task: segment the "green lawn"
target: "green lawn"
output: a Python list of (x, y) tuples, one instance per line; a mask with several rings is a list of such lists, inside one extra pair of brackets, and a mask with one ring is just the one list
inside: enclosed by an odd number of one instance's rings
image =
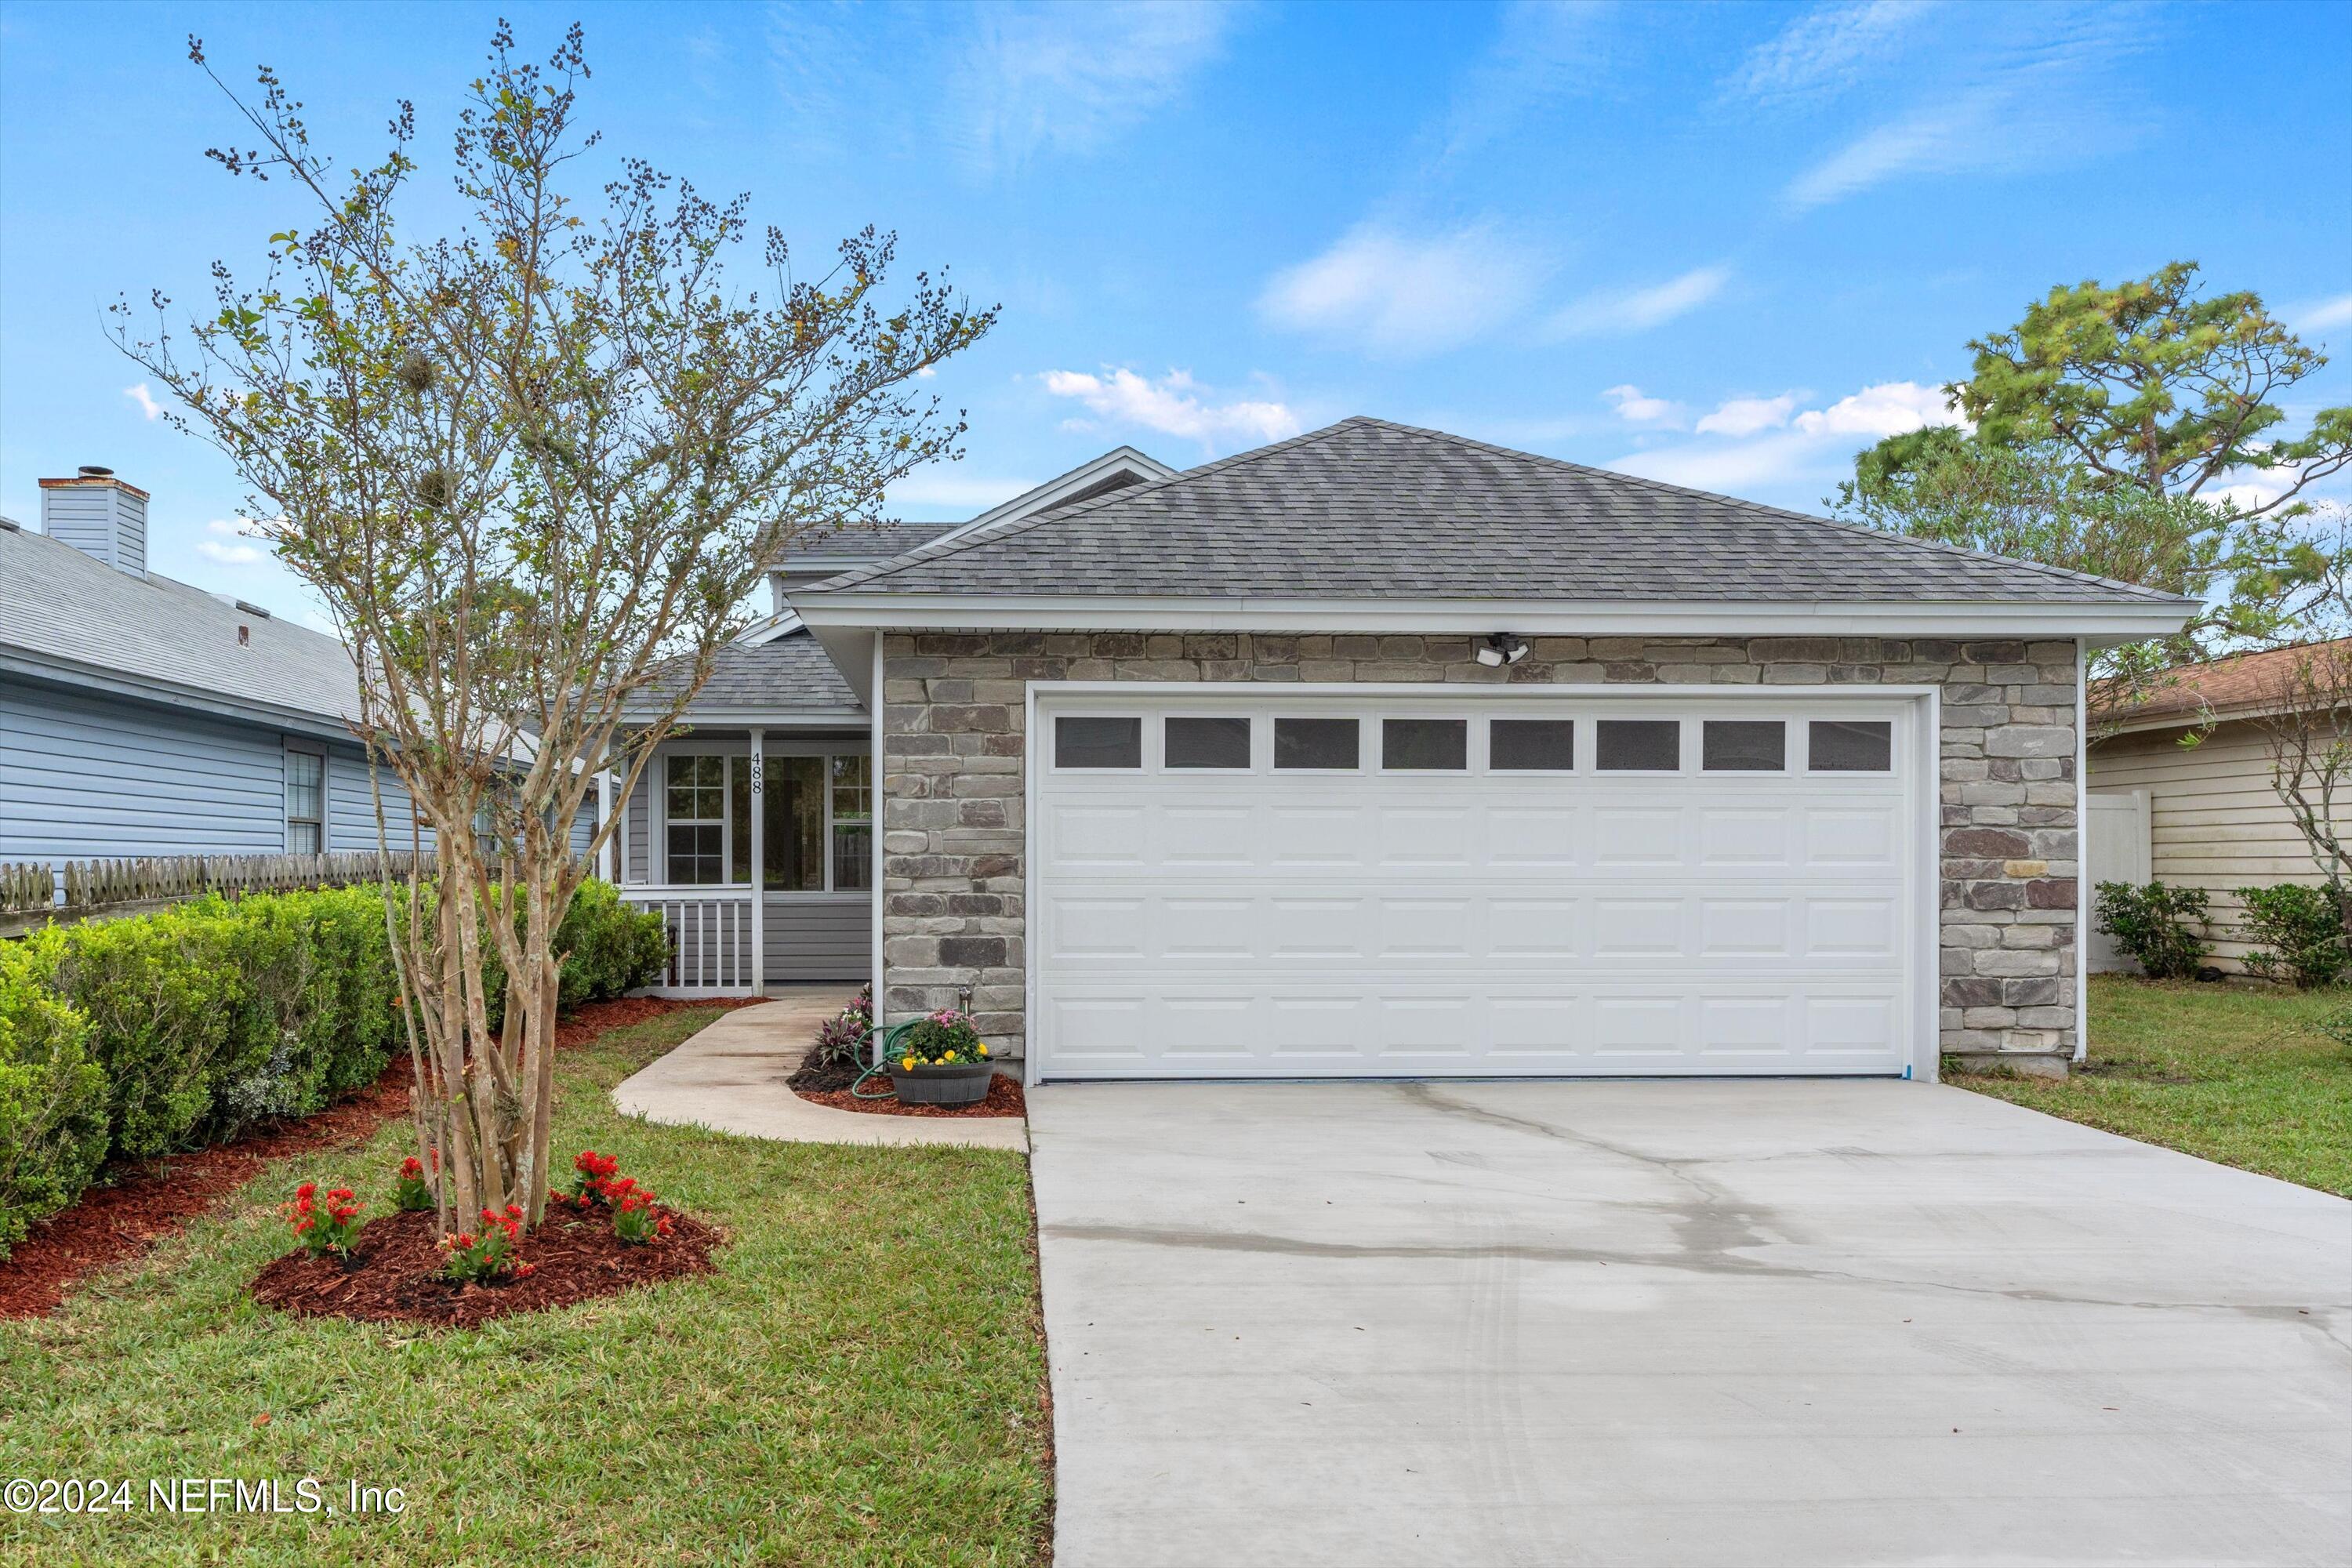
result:
[(730, 1233), (717, 1274), (457, 1333), (289, 1318), (252, 1305), (241, 1287), (287, 1240), (276, 1208), (302, 1178), (349, 1183), (381, 1214), (404, 1130), (391, 1127), (362, 1152), (294, 1161), (271, 1171), (135, 1269), (86, 1287), (50, 1319), (0, 1322), (0, 1476), (131, 1479), (143, 1508), (150, 1478), (286, 1478), (320, 1477), (331, 1502), (352, 1482), (406, 1490), (399, 1518), (130, 1514), (95, 1520), (0, 1514), (0, 1561), (557, 1563), (1025, 1564), (1039, 1561), (1050, 1506), (1045, 1376), (1025, 1163), (1005, 1152), (790, 1146), (632, 1123), (611, 1110), (608, 1088), (709, 1020), (695, 1011), (616, 1032), (561, 1059), (560, 1148), (608, 1150), (670, 1200)]
[(2042, 1111), (2342, 1195), (2352, 1196), (2352, 1052), (2317, 1031), (2318, 1021), (2352, 1005), (2352, 991), (2305, 993), (2099, 975), (2091, 979), (2089, 1063), (2065, 1082), (1960, 1074), (1950, 1081)]

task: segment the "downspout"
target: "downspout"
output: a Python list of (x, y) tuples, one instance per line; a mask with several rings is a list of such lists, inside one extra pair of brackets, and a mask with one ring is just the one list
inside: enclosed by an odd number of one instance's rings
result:
[(2087, 750), (2087, 703), (2088, 656), (2087, 638), (2075, 638), (2075, 758), (2076, 879), (2075, 930), (2074, 933), (2075, 1039), (2072, 1059), (2077, 1063), (2086, 1062), (2088, 1016), (2086, 914), (2089, 910)]
[(870, 751), (869, 770), (871, 816), (870, 872), (871, 1015), (877, 1046), (887, 1020), (885, 1002), (884, 911), (887, 881), (885, 847), (887, 807), (885, 740), (885, 634), (878, 626), (873, 633), (870, 697)]
[[(615, 827), (607, 834), (599, 853), (598, 873), (617, 887), (621, 879), (616, 871), (621, 832)], [(609, 768), (600, 769), (597, 777), (597, 825), (600, 829), (613, 826), (613, 777)]]

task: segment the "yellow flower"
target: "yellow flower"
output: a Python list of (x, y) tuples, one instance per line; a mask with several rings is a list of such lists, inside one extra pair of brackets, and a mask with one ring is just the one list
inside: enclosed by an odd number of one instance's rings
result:
[(981, 1044), (977, 1047), (978, 1054), (983, 1058), (989, 1056), (989, 1049), (984, 1044)]
[(915, 1065), (914, 1058), (910, 1056), (902, 1059), (902, 1069), (911, 1071)]

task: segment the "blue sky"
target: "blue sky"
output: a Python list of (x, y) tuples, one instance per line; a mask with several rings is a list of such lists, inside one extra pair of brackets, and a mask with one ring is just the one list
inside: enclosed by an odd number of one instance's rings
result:
[[(153, 563), (169, 574), (299, 612), (301, 591), (236, 531), (242, 491), (220, 458), (148, 416), (141, 375), (104, 337), (104, 305), (156, 288), (194, 301), (215, 258), (247, 266), (296, 212), (285, 186), (228, 180), (202, 153), (234, 136), (229, 107), (184, 58), (191, 31), (234, 82), (273, 64), (307, 103), (315, 137), (347, 163), (375, 154), (394, 100), (415, 99), (428, 157), (444, 153), (456, 100), (502, 9), (535, 54), (580, 16), (594, 69), (584, 116), (606, 136), (598, 156), (640, 155), (714, 192), (745, 191), (812, 263), (864, 224), (897, 230), (906, 268), (943, 265), (1003, 323), (932, 384), (971, 419), (966, 462), (912, 480), (893, 500), (907, 517), (963, 517), (1123, 441), (1181, 467), (1359, 412), (1778, 502), (1813, 509), (1871, 439), (1940, 415), (1938, 384), (1966, 372), (1966, 340), (2008, 323), (2053, 282), (2141, 274), (2175, 257), (2201, 260), (2214, 287), (2254, 289), (2309, 337), (2344, 351), (2292, 407), (2352, 401), (2350, 5), (1818, 5), (391, 6), (0, 4), (0, 511), (37, 517), (37, 477), (98, 461), (152, 492)], [(410, 218), (412, 228), (452, 216), (437, 194)]]

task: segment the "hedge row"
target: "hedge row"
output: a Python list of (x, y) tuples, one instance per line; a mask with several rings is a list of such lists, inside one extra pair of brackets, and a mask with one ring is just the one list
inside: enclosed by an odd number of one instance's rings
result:
[[(381, 890), (365, 887), (226, 900), (214, 896), (151, 915), (50, 928), (0, 946), (0, 1258), (36, 1220), (72, 1202), (109, 1156), (151, 1157), (231, 1139), (260, 1121), (303, 1116), (375, 1079), (402, 1043)], [(659, 917), (629, 910), (608, 883), (583, 886), (559, 933), (562, 1006), (621, 994), (657, 976), (666, 953)], [(503, 997), (503, 974), (492, 973), (493, 996)]]

